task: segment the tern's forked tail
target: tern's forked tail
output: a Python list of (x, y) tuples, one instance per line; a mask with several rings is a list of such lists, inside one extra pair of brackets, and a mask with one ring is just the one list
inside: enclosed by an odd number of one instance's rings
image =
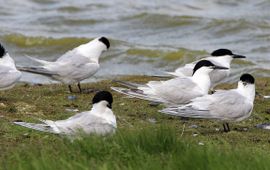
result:
[(28, 55), (26, 55), (26, 57), (33, 61), (34, 61), (43, 65), (45, 65), (51, 63), (51, 62), (39, 59), (32, 57)]
[(58, 133), (54, 131), (52, 127), (46, 124), (37, 124), (33, 123), (21, 122), (12, 122), (15, 124), (25, 127), (36, 130), (44, 132), (53, 133), (58, 134)]
[(139, 98), (140, 99), (147, 100), (153, 102), (162, 103), (164, 102), (160, 99), (150, 96), (149, 97), (146, 93), (145, 95), (142, 90), (136, 89), (130, 89), (118, 87), (111, 87), (111, 89), (120, 93), (127, 95), (131, 97)]
[(58, 75), (54, 73), (47, 70), (43, 68), (38, 66), (36, 67), (29, 67), (17, 66), (17, 69), (21, 71), (26, 72), (37, 74), (41, 74), (42, 75), (52, 77), (50, 76)]
[(158, 111), (160, 112), (169, 115), (181, 117), (195, 118), (208, 119), (224, 119), (220, 116), (211, 114), (209, 110), (198, 110), (193, 108), (189, 106), (182, 106), (178, 107), (169, 107)]

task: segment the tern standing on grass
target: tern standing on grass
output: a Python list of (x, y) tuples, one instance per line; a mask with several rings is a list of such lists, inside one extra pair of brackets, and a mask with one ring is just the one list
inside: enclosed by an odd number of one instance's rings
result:
[(13, 122), (18, 125), (33, 129), (40, 131), (52, 133), (56, 134), (73, 135), (77, 135), (78, 133), (93, 134), (104, 135), (114, 133), (117, 127), (116, 118), (111, 109), (112, 107), (113, 98), (110, 92), (106, 91), (100, 91), (93, 97), (92, 102), (93, 105), (91, 110), (79, 113), (67, 119), (54, 121), (50, 120), (39, 120), (43, 122), (39, 124), (23, 122)]
[(30, 57), (32, 59), (37, 62), (41, 64), (41, 66), (20, 67), (19, 69), (22, 71), (38, 74), (44, 75), (68, 85), (70, 92), (72, 92), (71, 84), (77, 84), (80, 92), (83, 92), (80, 85), (80, 81), (88, 78), (94, 75), (98, 71), (99, 67), (99, 58), (103, 51), (105, 51), (110, 48), (110, 43), (108, 39), (104, 37), (100, 37), (102, 38), (97, 38), (85, 44), (80, 45), (72, 50), (67, 52), (55, 61), (54, 62), (46, 61)]
[(21, 76), (21, 72), (17, 70), (14, 60), (12, 59), (4, 47), (0, 44), (0, 90), (6, 90), (11, 88), (14, 87), (16, 83), (20, 80)]
[(228, 122), (236, 122), (244, 120), (250, 116), (253, 109), (253, 104), (255, 96), (255, 81), (254, 77), (249, 74), (243, 74), (240, 78), (237, 89), (225, 90), (219, 90), (215, 92), (215, 93), (211, 95), (207, 95), (193, 99), (189, 104), (182, 106), (175, 106), (166, 108), (160, 111), (161, 112), (166, 114), (178, 116), (183, 117), (197, 118), (206, 119), (213, 119), (218, 120), (224, 123), (223, 126), (225, 132), (229, 132), (230, 130)]
[(206, 60), (201, 60), (196, 64), (194, 68), (192, 77), (178, 77), (170, 80), (164, 81), (151, 81), (144, 85), (139, 85), (133, 89), (129, 89), (117, 87), (112, 87), (112, 89), (116, 91), (130, 96), (135, 97), (153, 102), (162, 103), (167, 105), (184, 104), (188, 103), (191, 99), (208, 94), (209, 89), (211, 84), (209, 74), (212, 71), (218, 69), (226, 69), (228, 68), (215, 65), (211, 62)]
[[(207, 60), (212, 62), (213, 64), (229, 68), (226, 70), (215, 70), (210, 73), (211, 84), (211, 88), (213, 88), (217, 85), (225, 80), (229, 76), (230, 72), (231, 63), (233, 59), (242, 58), (246, 58), (245, 56), (232, 53), (233, 52), (227, 49), (220, 49), (213, 51), (211, 54), (211, 56), (200, 59), (203, 60)], [(185, 66), (177, 68), (174, 72), (167, 72), (167, 73), (172, 75), (181, 77), (190, 76), (192, 75), (194, 66), (198, 63), (199, 59), (198, 61), (193, 62), (185, 65)]]

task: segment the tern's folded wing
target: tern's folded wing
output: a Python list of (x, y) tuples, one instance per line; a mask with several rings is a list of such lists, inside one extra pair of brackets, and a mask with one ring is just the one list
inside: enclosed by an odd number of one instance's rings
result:
[(103, 135), (103, 134), (112, 132), (115, 130), (116, 126), (114, 126), (113, 122), (109, 122), (106, 120), (98, 116), (89, 114), (85, 114), (86, 112), (82, 113), (84, 114), (78, 114), (75, 116), (74, 116), (71, 118), (64, 120), (55, 121), (55, 124), (62, 133), (69, 134), (74, 134), (80, 132), (82, 132), (88, 134), (94, 133)]
[(187, 105), (178, 107), (171, 107), (161, 110), (162, 113), (179, 116), (185, 117), (200, 118), (213, 119), (217, 119), (225, 121), (240, 121), (248, 117), (253, 108), (253, 104), (247, 101), (244, 96), (241, 95), (234, 90), (230, 90), (228, 91), (220, 91), (212, 95), (207, 95), (193, 99), (191, 103)]
[(159, 83), (154, 84), (154, 83), (149, 84), (149, 85), (156, 95), (171, 103), (178, 104), (183, 104), (187, 103), (192, 99), (196, 97), (198, 97), (202, 95), (202, 92), (200, 88), (189, 78), (182, 78), (178, 77), (173, 79)]

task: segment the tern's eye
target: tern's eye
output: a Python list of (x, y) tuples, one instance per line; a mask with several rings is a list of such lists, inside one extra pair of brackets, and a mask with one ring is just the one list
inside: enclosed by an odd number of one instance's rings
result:
[(113, 107), (109, 104), (107, 104), (107, 107), (111, 109)]
[(247, 84), (247, 82), (243, 82), (243, 85), (246, 86)]

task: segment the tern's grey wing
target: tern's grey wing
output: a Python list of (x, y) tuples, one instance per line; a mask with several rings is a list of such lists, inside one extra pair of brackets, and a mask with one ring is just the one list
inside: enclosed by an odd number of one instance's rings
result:
[(72, 60), (67, 59), (63, 60), (60, 60), (51, 65), (47, 65), (46, 68), (48, 70), (57, 74), (54, 78), (62, 81), (65, 82), (76, 81), (72, 83), (74, 83), (85, 79), (90, 77), (97, 72), (99, 68), (99, 64), (95, 62), (90, 60), (87, 58), (80, 55), (78, 55), (78, 57), (76, 59)]
[(245, 98), (234, 90), (230, 90), (228, 91), (220, 91), (212, 95), (207, 95), (193, 99), (191, 103), (187, 105), (178, 107), (172, 107), (166, 108), (160, 111), (160, 112), (168, 114), (177, 116), (197, 118), (216, 119), (224, 121), (240, 121), (250, 116), (250, 114), (253, 108), (253, 103), (248, 102)]
[(87, 57), (79, 53), (75, 50), (71, 50), (73, 51), (70, 51), (66, 53), (60, 57), (54, 62), (58, 63), (62, 63), (77, 64), (79, 65), (86, 62), (88, 63), (90, 62), (94, 62), (89, 59), (89, 57)]
[(217, 117), (219, 117), (219, 119), (224, 120), (240, 121), (250, 116), (250, 114), (253, 108), (253, 102), (249, 102), (245, 97), (240, 94), (235, 90), (231, 90), (227, 91), (221, 91), (214, 94), (213, 95), (215, 96), (215, 100), (210, 104), (209, 105), (209, 109), (212, 115), (217, 114)]
[(88, 134), (96, 133), (97, 134), (103, 135), (105, 134), (114, 132), (116, 127), (112, 124), (109, 123), (109, 122), (102, 118), (86, 112), (81, 113), (83, 114), (78, 114), (68, 119), (64, 120), (56, 121), (55, 123), (59, 130), (64, 133), (69, 134), (74, 134), (80, 132), (82, 132)]
[[(230, 66), (229, 69), (225, 70), (219, 70), (221, 69), (214, 70), (209, 74), (211, 82), (211, 87), (214, 87), (220, 83), (225, 82), (227, 77), (229, 76), (230, 72)], [(210, 61), (214, 64), (220, 66), (228, 67), (226, 66), (225, 65), (221, 63), (216, 61), (215, 58), (216, 57), (206, 57), (208, 58), (203, 58)]]
[(177, 76), (184, 77), (182, 76), (187, 76), (189, 77), (193, 75), (193, 69), (198, 62), (202, 60), (209, 60), (212, 58), (208, 56), (205, 57), (200, 59), (184, 65), (185, 66), (180, 67), (175, 70), (176, 71), (172, 73), (168, 73), (176, 76)]
[(84, 132), (86, 132), (88, 134), (93, 134), (91, 133), (102, 135), (111, 134), (115, 132), (116, 128), (116, 127), (111, 124), (107, 123), (97, 122), (98, 123), (93, 123), (89, 124), (89, 127), (88, 125), (85, 129), (84, 127)]
[(226, 70), (214, 70), (209, 74), (211, 82), (211, 87), (213, 87), (221, 83), (226, 81), (226, 79), (229, 75), (230, 73), (230, 69)]
[(179, 77), (166, 81), (158, 83), (151, 83), (151, 82), (147, 84), (150, 88), (151, 87), (156, 95), (171, 103), (176, 104), (183, 104), (187, 103), (192, 99), (196, 97), (198, 97), (202, 95), (202, 92), (200, 88), (189, 78), (182, 78)]
[(71, 62), (75, 64), (78, 63), (78, 64), (86, 62), (94, 62), (96, 61), (92, 61), (89, 57), (84, 55), (80, 52), (79, 52), (77, 48), (74, 49), (69, 51), (64, 54), (55, 61), (57, 62), (61, 62), (59, 63), (66, 62)]
[(193, 69), (196, 63), (188, 63), (190, 64), (186, 64), (185, 66), (177, 68), (175, 71), (176, 72), (168, 73), (170, 74), (181, 77), (188, 76), (188, 77), (192, 76), (193, 72)]
[(1, 65), (0, 68), (0, 89), (2, 88), (6, 88), (11, 86), (15, 84), (21, 77), (21, 72), (13, 68), (8, 67), (4, 66)]
[(72, 60), (76, 60), (75, 61), (78, 59), (76, 58), (85, 57), (79, 54), (78, 53), (75, 47), (75, 49), (74, 49), (69, 51), (64, 54), (55, 61), (58, 62), (64, 62)]

